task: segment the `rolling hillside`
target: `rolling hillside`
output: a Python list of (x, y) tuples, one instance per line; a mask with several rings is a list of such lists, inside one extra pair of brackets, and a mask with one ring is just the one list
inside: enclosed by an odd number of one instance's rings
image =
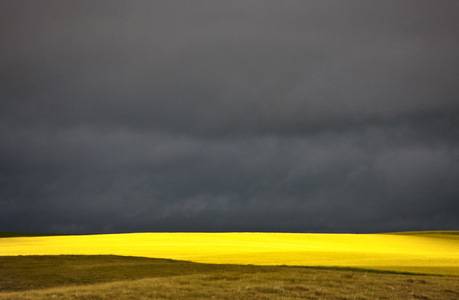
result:
[(7, 237), (0, 239), (0, 256), (33, 255), (115, 255), (173, 259), (204, 263), (305, 266), (347, 267), (432, 274), (459, 275), (459, 232), (432, 232), (393, 233), (379, 234), (303, 234), (281, 233), (141, 233), (89, 235), (16, 237)]

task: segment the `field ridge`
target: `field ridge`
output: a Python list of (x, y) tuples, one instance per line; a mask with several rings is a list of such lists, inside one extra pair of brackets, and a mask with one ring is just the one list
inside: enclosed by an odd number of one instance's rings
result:
[(228, 233), (138, 233), (82, 235), (28, 236), (6, 237), (0, 239), (0, 256), (35, 255), (114, 255), (172, 259), (182, 261), (190, 261), (203, 263), (226, 264), (280, 265), (299, 266), (359, 268), (417, 274), (430, 274), (459, 275), (459, 233), (452, 231), (425, 231), (416, 233), (366, 234), (312, 234), (290, 233), (256, 233), (252, 232)]

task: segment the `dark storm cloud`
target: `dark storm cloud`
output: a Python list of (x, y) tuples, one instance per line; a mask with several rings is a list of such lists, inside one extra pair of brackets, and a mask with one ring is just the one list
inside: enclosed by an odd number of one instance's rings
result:
[(59, 1), (29, 2), (3, 1), (0, 12), (0, 228), (7, 230), (70, 232), (159, 231), (349, 231), (358, 232), (429, 229), (457, 229), (458, 223), (459, 129), (459, 29), (457, 1), (190, 1), (109, 1)]
[(158, 129), (167, 131), (200, 134), (252, 133), (277, 131), (300, 133), (311, 125), (324, 126), (331, 120), (345, 122), (457, 108), (456, 102), (459, 61), (456, 51), (458, 45), (456, 13), (458, 4), (410, 3), (401, 5), (397, 2), (351, 2), (344, 4), (333, 2), (292, 2), (287, 5), (277, 2), (185, 4), (173, 1), (139, 5), (122, 4), (98, 7), (80, 2), (20, 5), (4, 11), (7, 31), (3, 59), (5, 99), (22, 93), (22, 104), (12, 100), (2, 111), (8, 116), (21, 117), (23, 122), (72, 126), (82, 122), (100, 125)]

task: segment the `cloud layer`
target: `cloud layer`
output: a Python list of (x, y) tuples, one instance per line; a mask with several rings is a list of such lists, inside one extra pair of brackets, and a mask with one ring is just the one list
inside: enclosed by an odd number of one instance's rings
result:
[(404, 230), (457, 229), (459, 225), (459, 99), (459, 22), (457, 1), (306, 1), (201, 1), (186, 3), (179, 1), (100, 1), (2, 2), (0, 12), (0, 119), (0, 228), (12, 231), (41, 231), (71, 233), (148, 231), (274, 231), (307, 232), (371, 232)]

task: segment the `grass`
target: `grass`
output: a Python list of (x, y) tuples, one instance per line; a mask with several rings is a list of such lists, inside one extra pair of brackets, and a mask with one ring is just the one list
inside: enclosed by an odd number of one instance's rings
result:
[(282, 266), (267, 266), (220, 264), (207, 264), (160, 259), (106, 255), (90, 256), (59, 255), (57, 256), (22, 256), (0, 257), (0, 299), (169, 299), (362, 299), (457, 299), (459, 295), (459, 281), (457, 277), (446, 276), (391, 274), (355, 269), (335, 269)]
[(446, 232), (415, 232), (376, 234), (298, 234), (276, 233), (157, 233), (59, 236), (23, 233), (22, 234), (0, 232), (0, 299), (208, 299), (455, 299), (459, 299), (459, 232), (450, 231)]
[(400, 235), (459, 235), (459, 231), (406, 231), (404, 232), (391, 232), (385, 234)]
[(47, 236), (57, 236), (60, 234), (44, 233), (32, 233), (14, 232), (1, 232), (0, 230), (0, 238), (20, 237), (28, 237)]

